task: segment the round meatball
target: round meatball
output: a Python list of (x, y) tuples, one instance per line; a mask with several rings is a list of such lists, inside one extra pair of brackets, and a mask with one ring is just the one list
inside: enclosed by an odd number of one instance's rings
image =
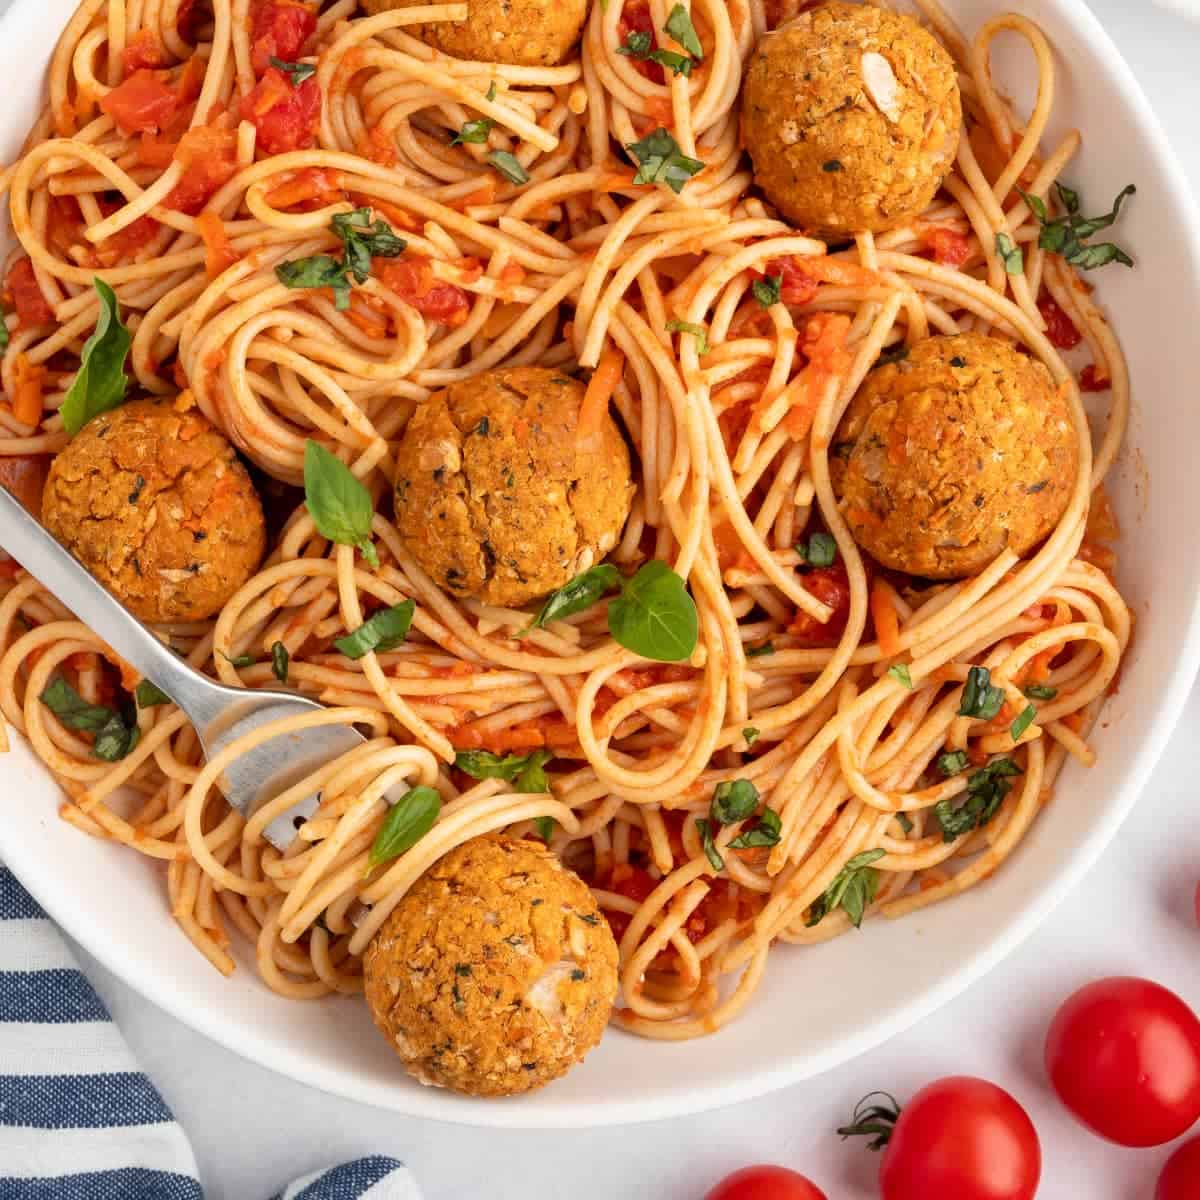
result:
[[(565, 61), (579, 42), (587, 12), (587, 0), (467, 0), (469, 13), (467, 20), (462, 22), (441, 21), (405, 26), (403, 31), (411, 33), (442, 52), (459, 59), (527, 66), (555, 66)], [(373, 15), (396, 9), (424, 5), (428, 0), (363, 0), (364, 8)]]
[(864, 231), (882, 232), (911, 220), (929, 205), (953, 163), (962, 126), (961, 104), (953, 60), (937, 40), (912, 18), (882, 9), (835, 1), (808, 11), (761, 39), (748, 66), (743, 91), (742, 131), (757, 183), (783, 216), (802, 229), (824, 238), (840, 238)]
[(1045, 366), (1000, 340), (976, 333), (925, 338), (899, 361), (875, 368), (866, 378), (842, 420), (833, 445), (834, 483), (843, 513), (858, 544), (885, 567), (932, 579), (960, 578), (978, 572), (1006, 548), (1023, 555), (1049, 534), (1066, 509), (1079, 467), (1078, 441), (1068, 405)]
[(588, 887), (539, 843), (492, 835), (469, 841), (444, 856), (407, 893), (371, 941), (364, 957), (365, 994), (375, 1021), (411, 1073), (422, 1082), (478, 1096), (508, 1095), (535, 1089), (563, 1075), (600, 1041), (616, 996), (618, 952), (613, 936)]
[(606, 414), (598, 431), (581, 440), (576, 432), (585, 386), (558, 371), (537, 366), (494, 370), (455, 384), (419, 405), (405, 430), (398, 452), (395, 497), (396, 523), (408, 551), (442, 588), (459, 597), (475, 596), (492, 605), (517, 606), (547, 594), (605, 557), (616, 545), (628, 516), (633, 492), (628, 449), (614, 421)]
[(248, 474), (229, 443), (194, 406), (176, 401), (138, 400), (93, 418), (54, 459), (44, 488), (43, 523), (107, 589), (140, 619), (151, 623), (199, 621), (213, 616), (259, 567), (267, 540), (261, 503)]

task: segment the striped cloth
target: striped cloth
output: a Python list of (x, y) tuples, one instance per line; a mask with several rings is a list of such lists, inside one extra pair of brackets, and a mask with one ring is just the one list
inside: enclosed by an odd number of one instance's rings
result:
[[(196, 1163), (187, 1138), (152, 1082), (141, 1071), (99, 997), (80, 971), (60, 934), (10, 871), (0, 866), (0, 1200), (204, 1200)], [(397, 1159), (375, 1156), (337, 1166), (291, 1183), (272, 1200), (420, 1200), (420, 1194), (407, 1169)]]

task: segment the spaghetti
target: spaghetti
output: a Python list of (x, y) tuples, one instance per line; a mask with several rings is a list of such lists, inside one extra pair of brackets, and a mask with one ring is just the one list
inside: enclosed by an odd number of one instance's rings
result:
[[(553, 819), (552, 848), (590, 882), (620, 941), (623, 1028), (651, 1038), (684, 1039), (718, 1029), (750, 1002), (773, 944), (828, 940), (868, 913), (895, 918), (975, 886), (1005, 861), (1030, 828), (1068, 758), (1093, 762), (1087, 738), (1130, 639), (1131, 616), (1106, 567), (1103, 484), (1126, 430), (1130, 383), (1117, 341), (1073, 269), (1039, 245), (1039, 222), (1014, 187), (1045, 198), (1080, 145), (1078, 133), (1042, 150), (1055, 96), (1055, 57), (1040, 30), (1022, 16), (997, 16), (968, 41), (935, 0), (917, 0), (922, 16), (956, 61), (969, 130), (942, 193), (917, 221), (834, 251), (786, 226), (755, 195), (737, 130), (742, 65), (758, 37), (791, 13), (769, 0), (694, 0), (689, 11), (705, 53), (692, 71), (658, 78), (620, 51), (639, 0), (592, 4), (580, 50), (560, 67), (512, 66), (447, 58), (406, 31), (414, 24), (465, 19), (466, 4), (439, 4), (360, 16), (354, 0), (335, 0), (318, 14), (305, 65), (320, 94), (314, 145), (268, 151), (268, 130), (243, 114), (260, 81), (246, 0), (82, 0), (50, 63), (48, 104), (4, 180), (16, 236), (48, 315), (43, 325), (9, 318), (0, 455), (48, 455), (67, 443), (59, 410), (99, 311), (93, 275), (114, 287), (132, 332), (136, 388), (163, 397), (182, 389), (266, 476), (299, 485), (307, 439), (333, 449), (377, 499), (391, 490), (397, 443), (413, 410), (437, 390), (496, 366), (530, 364), (595, 371), (586, 407), (612, 403), (636, 452), (634, 508), (611, 561), (625, 569), (660, 558), (687, 581), (699, 614), (699, 644), (684, 664), (650, 665), (609, 637), (601, 605), (529, 631), (530, 613), (452, 597), (415, 563), (384, 506), (373, 518), (379, 568), (322, 539), (302, 504), (288, 518), (262, 567), (212, 621), (160, 629), (191, 664), (232, 685), (273, 686), (269, 649), (281, 642), (290, 657), (289, 683), (330, 707), (287, 728), (337, 721), (365, 728), (368, 740), (243, 821), (214, 787), (231, 748), (204, 764), (194, 732), (171, 704), (139, 709), (137, 744), (117, 763), (102, 762), (38, 700), (57, 673), (93, 703), (111, 691), (112, 653), (33, 578), (9, 563), (0, 590), (0, 708), (64, 786), (67, 822), (164, 862), (172, 915), (219, 971), (233, 972), (232, 935), (248, 939), (267, 985), (295, 999), (362, 990), (360, 960), (370, 938), (421, 873), (456, 844), (492, 830), (531, 836)], [(842, 414), (878, 357), (938, 333), (994, 332), (1044, 363), (1068, 403), (1081, 467), (1059, 525), (1027, 560), (1006, 551), (975, 577), (920, 590), (870, 574), (834, 498), (829, 449)], [(329, 289), (285, 287), (275, 267), (339, 248), (330, 219), (363, 206), (404, 234), (411, 276), (371, 275), (340, 309)], [(176, 142), (126, 130), (104, 106), (142, 48), (182, 107)], [(395, 784), (435, 786), (444, 802), (434, 829), (396, 861), (370, 868), (369, 855)], [(549, 749), (551, 792), (529, 794), (451, 770), (459, 748), (523, 752)], [(698, 170), (682, 189), (639, 182), (614, 152), (664, 126)], [(1022, 37), (1037, 63), (1037, 103), (1025, 122), (992, 83), (989, 48), (1003, 31)], [(1056, 327), (1074, 323), (1112, 397), (1095, 451), (1075, 375), (1046, 328), (1051, 304)], [(412, 632), (398, 648), (349, 660), (330, 644), (376, 608), (416, 600)], [(714, 788), (742, 780), (778, 815), (777, 837), (744, 838), (754, 824), (709, 820)], [(804, 302), (759, 305), (753, 286), (777, 260), (806, 264), (818, 285)], [(261, 837), (272, 816), (319, 787), (324, 800), (284, 854)], [(993, 815), (951, 839), (935, 814), (991, 781)], [(839, 564), (818, 590), (795, 546), (813, 527), (829, 531)], [(1005, 705), (987, 721), (958, 715), (973, 669), (986, 668)], [(999, 234), (1024, 252), (1024, 274), (1006, 272)], [(448, 141), (470, 121), (489, 122), (484, 143)], [(1013, 766), (1012, 784), (983, 767), (998, 754)], [(1019, 733), (1029, 685), (1044, 699)], [(668, 20), (666, 0), (648, 0), (653, 29)], [(936, 770), (942, 756), (985, 773)], [(859, 911), (837, 899), (859, 886)]]

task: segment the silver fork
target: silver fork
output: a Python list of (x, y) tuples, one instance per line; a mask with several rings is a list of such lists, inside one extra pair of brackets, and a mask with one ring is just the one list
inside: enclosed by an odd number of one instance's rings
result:
[[(0, 486), (0, 546), (18, 561), (121, 657), (166, 694), (182, 710), (196, 730), (206, 756), (211, 758), (231, 741), (270, 722), (322, 710), (322, 704), (290, 692), (240, 689), (217, 683), (189, 666), (118, 602), (25, 509), (6, 489)], [(351, 726), (328, 725), (273, 737), (231, 761), (218, 781), (230, 804), (247, 817), (261, 804), (321, 765), (365, 741)], [(292, 841), (300, 823), (314, 812), (321, 798), (318, 791), (295, 804), (268, 824), (263, 834), (275, 846), (284, 850)]]

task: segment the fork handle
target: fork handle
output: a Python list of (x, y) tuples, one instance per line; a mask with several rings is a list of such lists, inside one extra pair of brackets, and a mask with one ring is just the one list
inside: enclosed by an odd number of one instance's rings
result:
[(0, 546), (16, 559), (114, 651), (172, 699), (198, 728), (204, 728), (229, 705), (227, 691), (195, 670), (173, 652), (90, 575), (88, 571), (39, 524), (6, 488), (0, 486)]

